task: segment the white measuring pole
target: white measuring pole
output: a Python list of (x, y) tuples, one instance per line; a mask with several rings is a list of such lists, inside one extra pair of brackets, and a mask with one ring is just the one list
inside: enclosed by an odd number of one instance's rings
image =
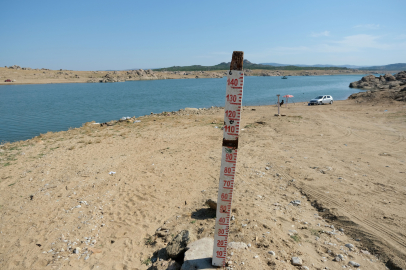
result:
[(212, 265), (217, 266), (225, 266), (225, 260), (227, 255), (227, 251), (229, 228), (234, 182), (236, 167), (238, 148), (238, 138), (240, 127), (240, 121), (244, 79), (243, 68), (243, 52), (234, 50), (229, 71), (227, 77), (226, 97), (224, 123), (224, 128), (222, 150), (222, 154), (218, 195), (217, 204), (216, 221), (214, 239), (214, 244), (212, 261)]

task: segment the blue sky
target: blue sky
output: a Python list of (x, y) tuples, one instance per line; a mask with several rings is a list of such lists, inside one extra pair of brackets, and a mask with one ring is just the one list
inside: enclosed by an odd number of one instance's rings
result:
[(237, 1), (175, 1), (19, 1), (2, 1), (0, 21), (0, 66), (20, 65), (25, 67), (58, 69), (93, 70), (141, 68), (154, 68), (197, 64), (212, 65), (231, 60), (232, 50), (243, 50), (246, 58), (255, 63), (273, 62), (287, 64), (321, 64), (382, 65), (394, 63), (406, 63), (406, 1), (353, 1)]

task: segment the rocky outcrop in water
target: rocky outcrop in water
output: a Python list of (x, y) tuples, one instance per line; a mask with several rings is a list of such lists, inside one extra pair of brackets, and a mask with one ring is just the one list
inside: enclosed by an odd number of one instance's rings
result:
[(357, 88), (370, 91), (368, 91), (354, 94), (349, 97), (349, 99), (357, 99), (361, 98), (372, 99), (386, 98), (393, 99), (399, 101), (406, 101), (406, 71), (402, 71), (394, 75), (390, 74), (380, 75), (378, 78), (373, 75), (364, 76), (361, 80), (354, 82), (350, 83), (349, 88)]
[(376, 90), (395, 89), (400, 87), (406, 84), (406, 71), (402, 71), (394, 75), (390, 74), (380, 75), (378, 78), (373, 75), (364, 76), (361, 80), (354, 82), (350, 83), (349, 87), (352, 88), (356, 88), (368, 90)]

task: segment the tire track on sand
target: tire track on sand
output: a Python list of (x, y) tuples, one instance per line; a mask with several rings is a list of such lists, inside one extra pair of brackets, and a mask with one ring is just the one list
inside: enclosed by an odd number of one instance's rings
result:
[[(406, 261), (406, 240), (404, 236), (398, 234), (371, 220), (360, 217), (354, 211), (349, 209), (331, 197), (325, 195), (321, 192), (317, 191), (314, 187), (308, 187), (303, 183), (299, 183), (295, 186), (301, 190), (303, 194), (310, 198), (323, 204), (327, 204), (327, 209), (338, 208), (344, 216), (357, 225), (357, 228), (353, 228), (354, 232), (359, 231), (367, 237), (372, 243), (377, 242), (389, 249), (391, 254), (398, 258), (394, 260)], [(383, 250), (383, 254), (388, 257), (392, 257)], [(336, 215), (337, 222), (340, 222)], [(345, 219), (340, 221), (345, 223)]]

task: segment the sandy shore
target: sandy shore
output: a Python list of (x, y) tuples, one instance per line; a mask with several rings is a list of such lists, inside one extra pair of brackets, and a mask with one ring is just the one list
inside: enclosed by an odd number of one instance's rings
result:
[[(167, 71), (159, 72), (155, 72), (151, 70), (106, 71), (83, 71), (61, 70), (37, 69), (24, 70), (20, 69), (12, 69), (0, 67), (0, 85), (27, 84), (41, 84), (64, 83), (81, 83), (107, 81), (111, 82), (122, 81), (147, 80), (180, 79), (213, 78), (221, 78), (225, 76), (227, 71), (210, 71), (172, 72)], [(352, 70), (303, 70), (291, 71), (277, 70), (273, 71), (265, 70), (245, 70), (246, 76), (317, 76), (326, 75), (349, 74), (364, 74), (368, 71), (361, 72)], [(4, 82), (9, 79), (12, 82)]]
[[(206, 199), (216, 199), (221, 153), (223, 109), (215, 109), (200, 111), (185, 111), (178, 115), (140, 117), (138, 123), (121, 122), (113, 126), (85, 125), (81, 128), (55, 133), (48, 133), (30, 140), (3, 145), (0, 149), (0, 269), (166, 269), (168, 260), (162, 252), (168, 242), (184, 228), (197, 238), (213, 236), (214, 216), (205, 204)], [(245, 107), (242, 114), (242, 127), (233, 204), (235, 220), (231, 222), (230, 241), (252, 244), (248, 249), (230, 249), (228, 255), (234, 269), (300, 269), (290, 264), (291, 257), (300, 257), (309, 269), (343, 269), (351, 261), (361, 264), (360, 269), (384, 269), (396, 266), (406, 268), (406, 163), (406, 104), (394, 101), (381, 103), (348, 100), (322, 106), (308, 106), (300, 102), (282, 110), (286, 117), (274, 117), (277, 110), (275, 106)], [(158, 228), (168, 229), (168, 235), (155, 235)], [(297, 206), (290, 204), (294, 200), (300, 200), (301, 204)], [(341, 253), (345, 261), (334, 261)], [(81, 247), (79, 254), (72, 253), (75, 247)], [(353, 244), (350, 250), (345, 244)]]

